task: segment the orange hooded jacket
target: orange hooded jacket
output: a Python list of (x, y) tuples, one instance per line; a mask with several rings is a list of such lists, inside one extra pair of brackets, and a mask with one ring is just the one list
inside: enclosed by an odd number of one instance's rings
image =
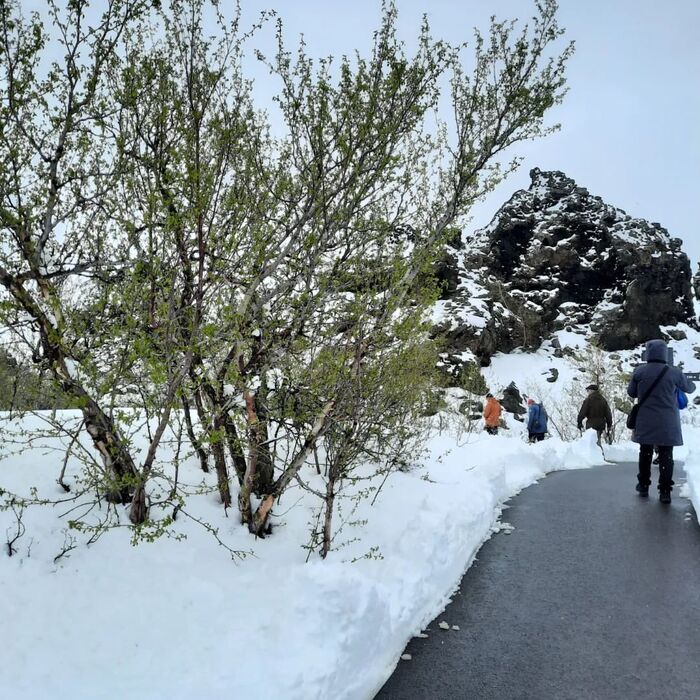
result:
[(488, 427), (497, 427), (499, 426), (502, 409), (501, 405), (495, 397), (490, 397), (487, 401), (483, 412), (483, 416)]

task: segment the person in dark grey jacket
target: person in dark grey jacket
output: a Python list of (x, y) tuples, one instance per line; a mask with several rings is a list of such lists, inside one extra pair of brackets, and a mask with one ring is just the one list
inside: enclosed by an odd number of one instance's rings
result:
[[(639, 409), (636, 425), (632, 439), (640, 445), (638, 482), (636, 489), (641, 496), (648, 496), (648, 488), (651, 482), (651, 468), (654, 446), (658, 446), (660, 475), (658, 487), (661, 503), (670, 503), (673, 480), (673, 447), (683, 445), (679, 410), (676, 393), (677, 388), (689, 394), (695, 390), (695, 384), (686, 378), (682, 371), (676, 367), (669, 368)], [(635, 368), (628, 386), (629, 397), (638, 398), (642, 397), (667, 365), (668, 350), (665, 342), (661, 340), (651, 340), (646, 345), (646, 363)]]

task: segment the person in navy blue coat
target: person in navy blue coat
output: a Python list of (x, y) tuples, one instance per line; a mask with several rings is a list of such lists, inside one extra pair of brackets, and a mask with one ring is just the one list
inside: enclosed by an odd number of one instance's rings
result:
[[(690, 394), (695, 390), (695, 384), (687, 378), (679, 368), (670, 366), (639, 409), (632, 440), (640, 445), (638, 482), (636, 488), (640, 496), (648, 496), (648, 489), (651, 482), (651, 468), (654, 446), (658, 446), (658, 456), (660, 473), (658, 486), (661, 503), (670, 503), (673, 480), (673, 447), (683, 444), (677, 393), (677, 389)], [(667, 365), (668, 357), (668, 349), (664, 340), (652, 340), (646, 343), (646, 363), (635, 368), (627, 389), (629, 397), (638, 398), (643, 396)]]
[(541, 402), (537, 403), (532, 399), (528, 399), (528, 423), (527, 423), (529, 442), (543, 441), (548, 428), (548, 415)]

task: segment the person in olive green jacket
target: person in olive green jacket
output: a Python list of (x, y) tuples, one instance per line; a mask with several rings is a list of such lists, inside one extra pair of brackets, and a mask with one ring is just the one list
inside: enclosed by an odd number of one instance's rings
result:
[(601, 438), (604, 431), (610, 432), (612, 425), (612, 416), (610, 407), (607, 401), (600, 392), (597, 385), (592, 384), (587, 387), (588, 395), (584, 401), (579, 412), (577, 420), (578, 429), (582, 431), (584, 419), (586, 422), (585, 429), (594, 429), (597, 433), (597, 444), (601, 446)]

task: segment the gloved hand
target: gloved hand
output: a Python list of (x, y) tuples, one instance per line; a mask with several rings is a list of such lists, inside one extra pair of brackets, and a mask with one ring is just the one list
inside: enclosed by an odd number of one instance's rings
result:
[(583, 430), (583, 424), (581, 423), (580, 422), (577, 426), (577, 427), (579, 431)]

